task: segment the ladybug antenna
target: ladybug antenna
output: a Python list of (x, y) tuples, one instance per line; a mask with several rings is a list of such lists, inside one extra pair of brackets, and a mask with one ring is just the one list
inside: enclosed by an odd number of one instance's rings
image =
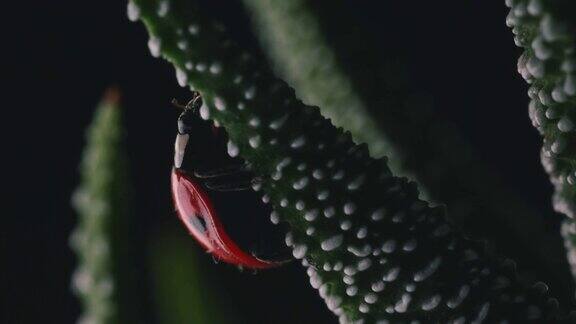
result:
[(183, 110), (191, 110), (193, 111), (199, 108), (202, 104), (202, 99), (200, 93), (196, 91), (193, 91), (193, 95), (191, 100), (185, 105), (180, 104), (176, 99), (172, 99), (171, 104), (172, 102), (172, 105)]
[(173, 98), (171, 101), (171, 103), (174, 107), (184, 110), (188, 109), (187, 108), (187, 106), (180, 104), (177, 99)]

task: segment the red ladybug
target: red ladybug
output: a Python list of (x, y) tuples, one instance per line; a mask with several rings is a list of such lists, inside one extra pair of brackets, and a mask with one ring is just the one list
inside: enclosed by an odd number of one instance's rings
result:
[(272, 226), (267, 217), (270, 213), (270, 208), (262, 203), (258, 195), (250, 189), (256, 178), (243, 159), (229, 157), (226, 153), (226, 137), (222, 132), (205, 121), (200, 119), (197, 112), (202, 104), (200, 96), (195, 92), (194, 98), (185, 106), (174, 104), (183, 110), (178, 119), (178, 132), (175, 143), (174, 165), (171, 177), (173, 200), (178, 216), (193, 237), (210, 253), (217, 259), (237, 266), (255, 269), (265, 269), (281, 265), (286, 262), (276, 257), (286, 254), (287, 249), (283, 242), (279, 228)]

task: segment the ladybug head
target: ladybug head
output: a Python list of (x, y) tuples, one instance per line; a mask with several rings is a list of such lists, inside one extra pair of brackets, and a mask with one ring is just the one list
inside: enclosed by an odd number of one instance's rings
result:
[(199, 109), (202, 105), (202, 98), (198, 92), (194, 92), (192, 98), (185, 106), (178, 103), (175, 99), (172, 100), (172, 104), (177, 107), (182, 109), (182, 113), (180, 115), (178, 119), (178, 133), (183, 135), (184, 134), (190, 134), (194, 128), (194, 124), (198, 122), (198, 118), (197, 114)]
[(181, 105), (175, 100), (171, 101), (173, 105), (182, 110), (178, 119), (178, 133), (176, 138), (175, 147), (174, 166), (177, 168), (192, 168), (199, 163), (208, 161), (217, 154), (215, 152), (219, 151), (225, 143), (223, 137), (218, 135), (218, 133), (211, 123), (200, 118), (199, 114), (199, 110), (202, 105), (202, 98), (198, 92), (193, 92), (193, 98), (185, 105)]

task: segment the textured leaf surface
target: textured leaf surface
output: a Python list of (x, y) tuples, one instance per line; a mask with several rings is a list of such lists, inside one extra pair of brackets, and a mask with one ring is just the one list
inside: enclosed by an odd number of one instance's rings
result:
[[(274, 70), (292, 86), (305, 103), (319, 106), (323, 115), (331, 119), (333, 124), (349, 130), (356, 143), (366, 143), (373, 157), (387, 156), (390, 169), (395, 175), (404, 176), (418, 182), (422, 198), (447, 205), (450, 219), (465, 231), (489, 241), (497, 251), (514, 259), (521, 265), (539, 265), (519, 268), (524, 277), (550, 280), (552, 290), (569, 300), (573, 300), (573, 289), (567, 265), (557, 262), (563, 257), (562, 244), (556, 233), (547, 231), (542, 217), (512, 192), (484, 165), (478, 155), (453, 125), (434, 114), (431, 107), (402, 82), (403, 78), (389, 68), (393, 55), (366, 54), (378, 51), (368, 46), (360, 31), (356, 31), (358, 23), (351, 14), (338, 30), (320, 26), (328, 16), (337, 21), (346, 14), (346, 6), (328, 1), (282, 0), (243, 0), (252, 17), (254, 29), (273, 64)], [(379, 94), (375, 98), (364, 90), (369, 83), (378, 83), (374, 87)], [(353, 73), (349, 72), (367, 69), (375, 72)], [(387, 39), (387, 32), (383, 31), (379, 39)], [(399, 61), (393, 66), (401, 66), (408, 63)], [(392, 44), (386, 50), (394, 51)]]
[(118, 268), (119, 252), (118, 238), (115, 234), (118, 228), (119, 218), (126, 218), (126, 186), (125, 179), (126, 169), (124, 153), (122, 149), (121, 112), (118, 106), (118, 93), (114, 90), (110, 90), (96, 110), (95, 116), (87, 134), (87, 142), (81, 166), (81, 184), (74, 194), (73, 203), (78, 215), (78, 224), (71, 237), (71, 244), (78, 257), (78, 267), (73, 276), (73, 289), (80, 298), (83, 305), (83, 314), (78, 322), (85, 323), (118, 323), (125, 319), (127, 309), (122, 310), (118, 308), (119, 298), (118, 293), (120, 289)]
[(572, 266), (572, 273), (576, 275), (575, 239), (576, 227), (574, 220), (576, 213), (576, 2), (569, 0), (507, 0), (506, 5), (511, 8), (506, 21), (507, 25), (512, 28), (515, 44), (525, 49), (518, 62), (518, 71), (530, 85), (528, 93), (530, 98), (529, 113), (533, 124), (543, 137), (543, 145), (541, 153), (542, 164), (547, 172), (554, 187), (553, 204), (555, 210), (568, 216), (564, 222), (562, 231), (568, 251), (568, 259)]
[(285, 83), (275, 78), (262, 62), (236, 46), (228, 37), (221, 25), (216, 24), (192, 1), (166, 1), (136, 0), (129, 3), (129, 18), (143, 20), (150, 34), (149, 45), (152, 55), (166, 57), (176, 68), (177, 79), (182, 86), (190, 86), (202, 93), (205, 104), (200, 110), (201, 115), (225, 127), (230, 135), (228, 150), (231, 156), (242, 155), (265, 180), (254, 189), (264, 191), (263, 200), (271, 202), (276, 209), (270, 219), (286, 221), (292, 230), (286, 237), (286, 243), (293, 248), (293, 253), (307, 268), (311, 283), (342, 322), (392, 323), (407, 323), (411, 321), (454, 323), (507, 320), (511, 322), (537, 323), (557, 318), (557, 303), (547, 296), (545, 284), (526, 289), (516, 281), (512, 267), (487, 255), (483, 247), (465, 239), (448, 225), (443, 209), (429, 207), (427, 203), (418, 199), (418, 192), (414, 184), (392, 175), (383, 159), (371, 159), (366, 147), (355, 145), (349, 134), (335, 127), (314, 108), (301, 103)]

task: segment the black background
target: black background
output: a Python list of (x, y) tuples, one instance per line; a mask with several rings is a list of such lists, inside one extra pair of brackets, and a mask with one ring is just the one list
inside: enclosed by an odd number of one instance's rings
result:
[[(124, 1), (10, 1), (3, 4), (2, 41), (3, 62), (2, 111), (2, 166), (1, 265), (2, 323), (30, 323), (42, 318), (44, 322), (70, 323), (79, 315), (79, 306), (70, 292), (69, 277), (74, 267), (74, 257), (68, 246), (68, 235), (75, 221), (69, 202), (70, 193), (78, 181), (77, 167), (84, 139), (84, 130), (101, 95), (108, 86), (117, 85), (123, 94), (129, 155), (136, 199), (135, 212), (141, 222), (135, 232), (144, 237), (142, 249), (147, 249), (147, 238), (156, 236), (161, 228), (178, 226), (169, 199), (169, 178), (176, 113), (167, 103), (173, 97), (187, 99), (188, 93), (177, 86), (172, 68), (166, 63), (151, 57), (146, 46), (147, 38), (143, 25), (127, 21)], [(432, 94), (437, 110), (460, 127), (464, 135), (476, 148), (489, 167), (534, 208), (547, 215), (548, 231), (557, 231), (558, 216), (551, 213), (550, 204), (551, 187), (540, 165), (538, 155), (541, 140), (528, 119), (526, 85), (516, 73), (515, 63), (519, 53), (505, 24), (506, 9), (502, 1), (452, 1), (415, 3), (396, 0), (383, 5), (378, 1), (346, 1), (351, 16), (341, 16), (341, 24), (349, 23), (352, 16), (362, 21), (354, 26), (371, 31), (370, 39), (384, 54), (387, 48), (401, 48), (415, 73), (413, 86)], [(229, 267), (214, 265), (207, 256), (202, 258), (213, 280), (226, 289), (242, 316), (250, 323), (328, 323), (334, 320), (308, 283), (307, 276), (297, 264), (255, 276)], [(243, 24), (238, 4), (221, 0), (217, 3), (224, 16)], [(186, 237), (185, 231), (178, 227), (177, 234)]]

